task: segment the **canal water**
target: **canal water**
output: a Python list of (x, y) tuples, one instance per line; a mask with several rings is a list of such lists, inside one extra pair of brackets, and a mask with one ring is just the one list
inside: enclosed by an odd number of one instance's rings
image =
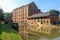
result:
[(60, 40), (60, 37), (56, 37), (58, 38), (51, 39), (54, 40)]
[(41, 38), (38, 40), (60, 40), (60, 37), (56, 37), (58, 38), (49, 39), (45, 38)]
[(38, 40), (48, 40), (45, 38), (41, 38)]
[[(46, 38), (42, 37), (41, 36), (39, 40), (60, 40), (60, 36), (52, 39), (50, 39)], [(58, 31), (59, 33), (60, 31), (60, 30)]]

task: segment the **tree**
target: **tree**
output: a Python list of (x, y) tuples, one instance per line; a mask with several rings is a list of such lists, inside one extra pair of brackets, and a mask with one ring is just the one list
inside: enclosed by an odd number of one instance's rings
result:
[(59, 13), (59, 18), (58, 22), (60, 25), (60, 15)]
[[(60, 12), (57, 10), (50, 10), (50, 15), (53, 20), (52, 23), (54, 24), (58, 24), (59, 16)], [(55, 18), (56, 18), (56, 19), (55, 20)]]
[(57, 10), (50, 10), (50, 14), (54, 16), (59, 16), (60, 12)]
[(19, 35), (17, 31), (13, 29), (10, 25), (6, 24), (2, 24), (0, 27), (0, 39), (3, 40), (23, 40), (21, 36)]
[(3, 13), (2, 9), (0, 9), (0, 21), (3, 21), (4, 20)]

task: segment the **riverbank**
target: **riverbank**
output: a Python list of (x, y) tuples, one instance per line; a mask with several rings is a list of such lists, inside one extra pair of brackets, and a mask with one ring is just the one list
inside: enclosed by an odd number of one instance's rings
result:
[(19, 35), (17, 31), (16, 31), (8, 24), (7, 24), (3, 23), (5, 24), (0, 24), (0, 40), (23, 40), (21, 36)]

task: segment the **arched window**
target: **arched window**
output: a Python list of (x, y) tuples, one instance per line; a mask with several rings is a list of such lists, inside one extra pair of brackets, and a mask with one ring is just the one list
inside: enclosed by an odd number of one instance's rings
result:
[(39, 20), (38, 21), (39, 23)]
[(47, 22), (48, 24), (48, 19)]
[(40, 29), (37, 30), (40, 31)]
[(43, 29), (44, 28), (41, 28), (41, 32)]
[(36, 22), (36, 20), (33, 21)]
[(41, 24), (43, 24), (42, 20), (41, 19)]
[(45, 19), (44, 22), (45, 24)]

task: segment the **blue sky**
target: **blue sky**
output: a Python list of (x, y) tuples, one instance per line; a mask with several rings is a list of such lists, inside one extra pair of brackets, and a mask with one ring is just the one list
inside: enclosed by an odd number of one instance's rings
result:
[(32, 2), (36, 2), (35, 3), (40, 10), (41, 8), (41, 11), (45, 12), (51, 10), (51, 9), (55, 9), (60, 11), (60, 0), (0, 0), (0, 5), (2, 9), (6, 12), (10, 12), (14, 9), (21, 6), (28, 4)]

